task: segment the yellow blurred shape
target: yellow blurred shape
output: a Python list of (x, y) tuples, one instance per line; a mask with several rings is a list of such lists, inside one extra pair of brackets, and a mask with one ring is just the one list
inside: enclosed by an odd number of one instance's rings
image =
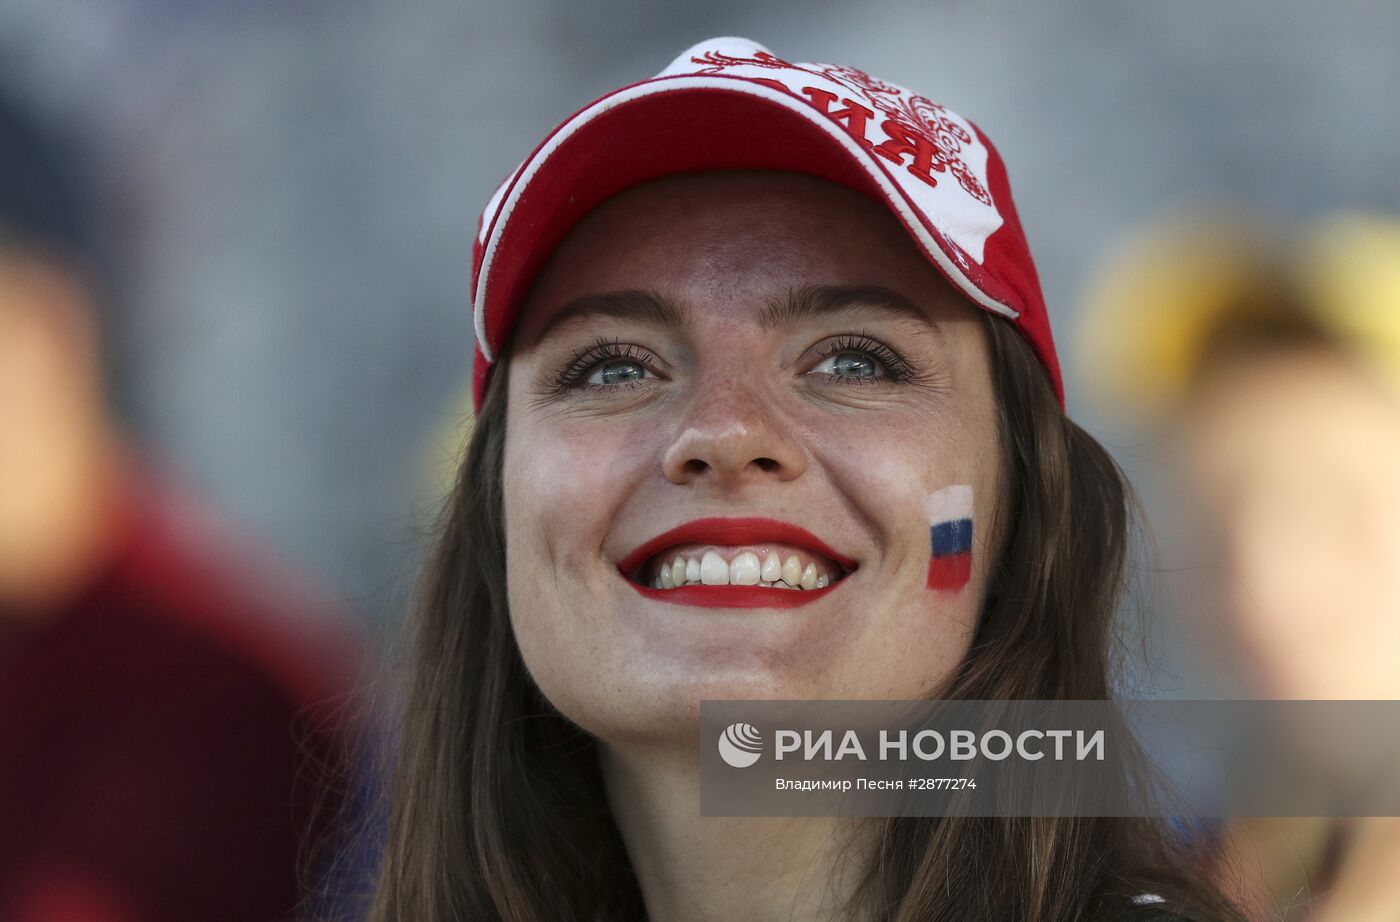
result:
[(1400, 222), (1379, 215), (1343, 214), (1322, 222), (1305, 240), (1300, 261), (1301, 281), (1319, 320), (1399, 388), (1400, 386)]
[(1189, 386), (1211, 338), (1225, 320), (1242, 316), (1266, 319), (1286, 300), (1337, 342), (1400, 387), (1400, 222), (1380, 215), (1336, 214), (1294, 238), (1280, 232), (1270, 223), (1235, 212), (1198, 212), (1152, 224), (1118, 251), (1090, 283), (1082, 314), (1079, 362), (1094, 397), (1112, 410), (1151, 417), (1170, 410)]

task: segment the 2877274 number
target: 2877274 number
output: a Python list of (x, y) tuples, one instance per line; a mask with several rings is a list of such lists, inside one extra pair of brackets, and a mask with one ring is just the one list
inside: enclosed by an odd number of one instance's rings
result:
[(913, 790), (952, 790), (977, 789), (976, 781), (972, 778), (914, 778), (907, 781), (907, 788)]

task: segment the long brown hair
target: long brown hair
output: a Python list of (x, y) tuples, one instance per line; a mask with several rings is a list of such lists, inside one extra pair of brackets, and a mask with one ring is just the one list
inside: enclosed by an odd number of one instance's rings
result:
[[(410, 625), (409, 680), (391, 783), (387, 839), (372, 910), (373, 922), (644, 920), (647, 913), (622, 839), (612, 820), (591, 738), (561, 715), (531, 681), (514, 640), (507, 611), (502, 477), (508, 356), (504, 356), (484, 399)], [(1002, 545), (970, 650), (940, 695), (967, 699), (1100, 699), (1110, 697), (1114, 610), (1121, 586), (1129, 529), (1129, 493), (1122, 474), (1101, 446), (1061, 412), (1042, 367), (1010, 324), (986, 315), (1003, 453)], [(1147, 892), (1161, 896), (1175, 917), (1215, 921), (1240, 917), (1189, 869), (1179, 847), (1153, 821), (1106, 818), (894, 818), (883, 821), (876, 852), (855, 897), (862, 912), (890, 922), (1118, 919), (1143, 918), (1157, 906), (1137, 906), (1131, 896)]]

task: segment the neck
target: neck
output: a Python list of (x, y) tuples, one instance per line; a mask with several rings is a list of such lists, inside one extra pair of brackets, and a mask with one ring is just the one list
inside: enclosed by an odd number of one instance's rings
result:
[(600, 758), (609, 801), (641, 887), (649, 918), (691, 922), (722, 919), (769, 920), (842, 920), (858, 918), (847, 906), (866, 868), (871, 851), (867, 820), (835, 817), (702, 817), (699, 813), (699, 774), (693, 749), (637, 752), (600, 744)]

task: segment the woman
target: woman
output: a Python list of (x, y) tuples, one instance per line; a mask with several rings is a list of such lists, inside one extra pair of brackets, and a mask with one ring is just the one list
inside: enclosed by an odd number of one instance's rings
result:
[[(1130, 919), (1167, 909), (1195, 918), (1232, 918), (1217, 897), (1182, 873), (1165, 841), (1149, 824), (1105, 819), (739, 819), (698, 816), (697, 705), (704, 698), (1105, 698), (1110, 622), (1126, 536), (1125, 487), (1109, 457), (1062, 413), (1057, 364), (1035, 276), (996, 152), (970, 123), (921, 97), (848, 68), (787, 63), (746, 39), (717, 39), (691, 49), (658, 78), (613, 93), (568, 120), (528, 159), (488, 206), (476, 255), (478, 417), (413, 626), (414, 670), (402, 731), (388, 845), (374, 910), (375, 919)], [(952, 494), (965, 501), (972, 539), (967, 567), (939, 565), (925, 508)]]

